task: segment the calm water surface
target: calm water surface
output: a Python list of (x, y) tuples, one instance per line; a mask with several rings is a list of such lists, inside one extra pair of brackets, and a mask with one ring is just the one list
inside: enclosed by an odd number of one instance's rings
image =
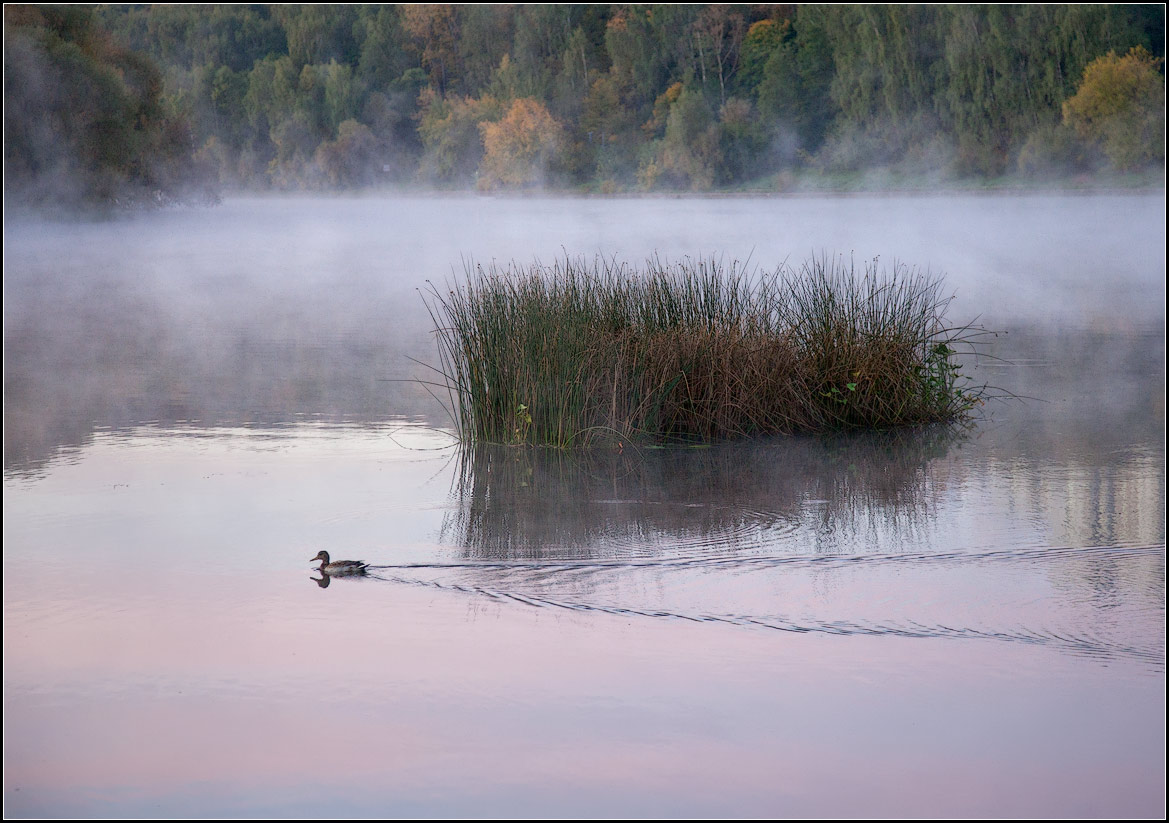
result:
[[(4, 298), (4, 811), (18, 817), (213, 816), (1164, 816), (1165, 753), (1165, 207), (1159, 195), (724, 199), (237, 199), (209, 211), (163, 213), (87, 225), (6, 220)], [(749, 258), (764, 268), (827, 251), (932, 267), (956, 294), (950, 317), (1002, 331), (969, 374), (1026, 399), (990, 404), (970, 431), (931, 430), (573, 455), (507, 448), (455, 449), (443, 408), (416, 381), (435, 352), (418, 289), (446, 282), (470, 258), (485, 261), (579, 255)], [(368, 578), (320, 580), (307, 560), (321, 550), (375, 564)]]

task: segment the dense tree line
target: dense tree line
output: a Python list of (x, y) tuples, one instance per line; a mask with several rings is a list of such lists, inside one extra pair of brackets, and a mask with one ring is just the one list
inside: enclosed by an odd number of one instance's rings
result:
[(158, 202), (193, 194), (203, 199), (215, 194), (206, 187), (207, 171), (198, 169), (192, 159), (194, 144), (186, 119), (167, 103), (162, 75), (151, 59), (118, 43), (97, 24), (90, 9), (66, 6), (4, 6), (5, 194), (17, 199), (45, 203), (112, 202)]
[[(779, 175), (874, 169), (971, 176), (1142, 168), (1163, 162), (1164, 96), (1164, 6), (1154, 5), (895, 6), (891, 5), (696, 5), (100, 6), (95, 18), (119, 42), (160, 66), (166, 109), (189, 117), (197, 160), (229, 186), (311, 188), (420, 183), (445, 186), (591, 186), (601, 190), (728, 187)], [(1090, 116), (1072, 100), (1099, 97)]]

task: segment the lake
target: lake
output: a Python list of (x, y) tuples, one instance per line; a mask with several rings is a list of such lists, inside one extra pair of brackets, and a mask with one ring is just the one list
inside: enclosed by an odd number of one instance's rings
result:
[[(991, 816), (1164, 817), (1165, 806), (1165, 198), (1164, 194), (666, 198), (500, 198), (469, 196), (232, 198), (213, 209), (150, 213), (83, 223), (6, 217), (4, 291), (4, 804), (9, 817)], [(576, 453), (455, 444), (441, 394), (425, 386), (438, 355), (419, 289), (456, 283), (466, 264), (578, 257), (747, 260), (764, 269), (825, 254), (917, 266), (946, 276), (951, 320), (998, 331), (966, 373), (1001, 390), (970, 427), (791, 437), (690, 448), (627, 447)], [(366, 578), (321, 578), (308, 560), (321, 550), (372, 564)]]

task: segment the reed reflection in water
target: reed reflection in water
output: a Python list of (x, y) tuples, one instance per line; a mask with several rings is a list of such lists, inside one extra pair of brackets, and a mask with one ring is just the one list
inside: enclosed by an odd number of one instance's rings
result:
[[(770, 548), (789, 553), (809, 548), (816, 552), (855, 552), (858, 526), (878, 515), (887, 530), (914, 530), (931, 507), (927, 488), (934, 479), (944, 486), (946, 479), (927, 476), (922, 469), (965, 436), (960, 429), (932, 427), (886, 433), (782, 438), (762, 443), (721, 444), (714, 447), (650, 449), (628, 446), (619, 450), (568, 452), (479, 445), (463, 452), (458, 490), (460, 505), (444, 524), (443, 538), (460, 543), (469, 559), (547, 558), (582, 553), (587, 557), (684, 556), (692, 552), (721, 554)], [(814, 541), (810, 547), (792, 538), (797, 532)]]

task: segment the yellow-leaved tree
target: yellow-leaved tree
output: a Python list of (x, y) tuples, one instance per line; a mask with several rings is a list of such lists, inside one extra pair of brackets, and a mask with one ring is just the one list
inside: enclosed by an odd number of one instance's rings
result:
[(479, 187), (486, 188), (501, 186), (524, 186), (538, 184), (545, 180), (550, 169), (558, 162), (566, 142), (564, 128), (550, 113), (544, 105), (534, 98), (518, 98), (512, 102), (506, 114), (496, 122), (483, 122), (479, 124), (484, 146), (484, 154), (480, 167)]
[(503, 104), (491, 95), (484, 95), (478, 99), (456, 94), (440, 96), (429, 85), (418, 95), (419, 123), (418, 130), (424, 149), (420, 172), (421, 178), (446, 183), (470, 183), (481, 161), (483, 152), (480, 125), (485, 121), (498, 119), (503, 114)]
[(1160, 69), (1162, 59), (1154, 57), (1140, 45), (1121, 58), (1112, 51), (1088, 64), (1077, 92), (1063, 104), (1064, 123), (1073, 127), (1081, 138), (1099, 147), (1117, 169), (1130, 170), (1161, 162), (1164, 158), (1164, 127), (1165, 81)]

